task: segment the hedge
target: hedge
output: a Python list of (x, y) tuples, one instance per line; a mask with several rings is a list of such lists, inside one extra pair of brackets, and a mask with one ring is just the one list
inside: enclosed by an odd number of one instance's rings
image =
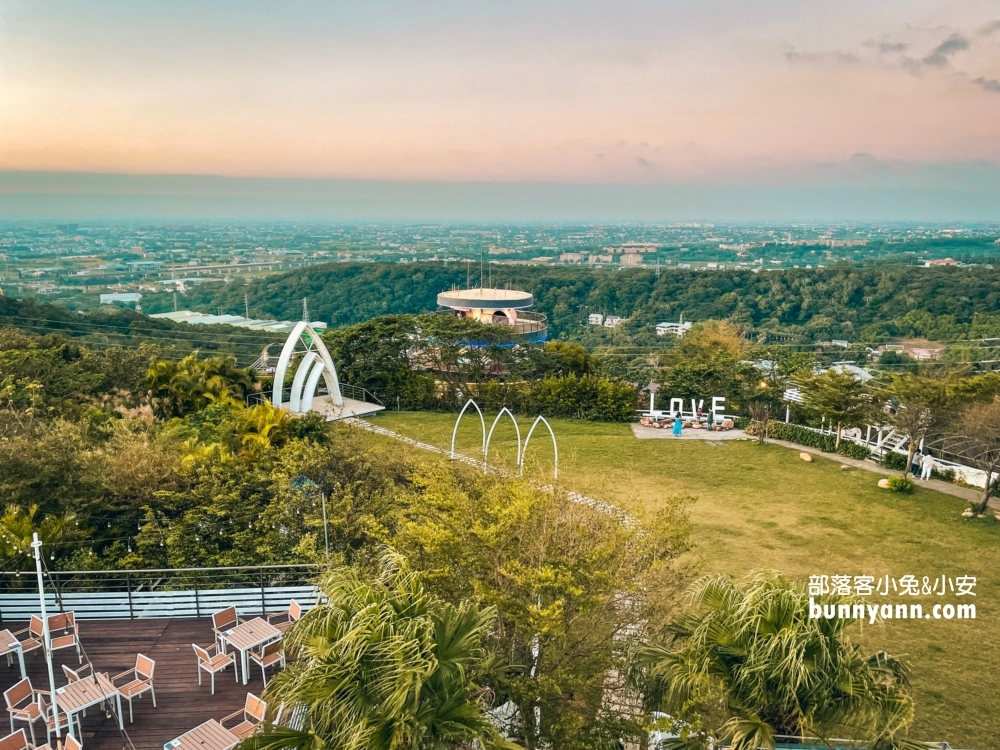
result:
[[(768, 437), (779, 440), (797, 443), (804, 446), (816, 448), (827, 453), (836, 453), (861, 460), (869, 458), (870, 452), (865, 446), (859, 445), (849, 440), (842, 440), (838, 451), (836, 447), (836, 436), (816, 432), (799, 425), (782, 422), (769, 422), (768, 427)], [(759, 435), (761, 427), (759, 423), (753, 422), (747, 426), (746, 430), (749, 435)]]
[(589, 375), (577, 376), (572, 374), (567, 376), (543, 378), (533, 381), (511, 383), (492, 381), (467, 386), (468, 394), (459, 393), (454, 396), (442, 394), (439, 400), (442, 408), (459, 408), (470, 395), (483, 408), (489, 411), (497, 411), (505, 406), (516, 413), (530, 415), (541, 414), (547, 417), (566, 417), (608, 422), (627, 422), (636, 419), (638, 392), (636, 387), (626, 382)]

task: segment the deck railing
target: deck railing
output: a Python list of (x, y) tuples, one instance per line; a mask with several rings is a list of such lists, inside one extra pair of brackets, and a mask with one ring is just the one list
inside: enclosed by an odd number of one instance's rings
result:
[[(319, 570), (316, 564), (230, 567), (93, 571), (48, 571), (44, 574), (46, 606), (48, 613), (72, 611), (81, 619), (193, 618), (204, 617), (229, 606), (235, 606), (240, 615), (260, 615), (286, 610), (293, 598), (305, 609), (315, 606), (318, 590), (311, 580)], [(0, 621), (24, 621), (41, 612), (35, 574), (3, 570), (0, 574)]]

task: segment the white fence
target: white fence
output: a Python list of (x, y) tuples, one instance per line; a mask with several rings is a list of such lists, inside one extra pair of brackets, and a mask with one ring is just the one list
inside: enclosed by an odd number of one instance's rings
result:
[[(316, 572), (316, 566), (269, 566), (233, 568), (115, 571), (54, 571), (45, 575), (47, 613), (71, 611), (80, 619), (194, 618), (203, 617), (230, 606), (235, 606), (240, 616), (254, 616), (285, 611), (294, 598), (306, 610), (316, 605), (319, 589), (305, 578)], [(24, 621), (40, 613), (40, 600), (32, 572), (3, 572), (0, 576), (0, 619), (7, 621)]]

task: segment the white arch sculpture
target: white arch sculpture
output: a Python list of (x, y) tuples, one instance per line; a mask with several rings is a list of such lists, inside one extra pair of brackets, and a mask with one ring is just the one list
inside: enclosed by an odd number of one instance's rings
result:
[(289, 335), (282, 349), (275, 372), (272, 405), (276, 408), (283, 407), (282, 390), (288, 367), (299, 343), (305, 344), (305, 351), (294, 376), (287, 408), (294, 413), (301, 413), (310, 411), (319, 379), (322, 375), (334, 406), (342, 407), (344, 405), (336, 369), (327, 349), (318, 333), (304, 320), (296, 324)]
[(539, 423), (544, 424), (548, 431), (553, 442), (554, 454), (554, 480), (558, 480), (558, 448), (555, 436), (550, 424), (543, 416), (539, 415), (533, 423), (525, 439), (519, 462), (520, 468), (520, 474), (523, 475), (524, 465), (524, 457), (532, 434)]
[(484, 451), (484, 468), (488, 459), (488, 452), (491, 439), (494, 431), (501, 418), (505, 413), (510, 416), (515, 428), (517, 437), (517, 456), (516, 460), (518, 465), (520, 464), (521, 454), (521, 437), (518, 424), (512, 412), (507, 407), (503, 407), (497, 415), (492, 424), (486, 439)]
[(455, 458), (455, 441), (459, 424), (465, 412), (470, 405), (474, 407), (479, 416), (482, 427), (482, 451), (484, 458), (484, 467), (485, 465), (485, 460), (487, 441), (485, 421), (482, 411), (471, 397), (465, 404), (459, 414), (454, 426), (452, 435), (450, 456), (451, 460)]

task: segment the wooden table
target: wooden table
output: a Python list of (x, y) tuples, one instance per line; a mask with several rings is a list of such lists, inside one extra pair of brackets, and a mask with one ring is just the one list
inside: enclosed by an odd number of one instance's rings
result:
[(233, 747), (239, 742), (239, 738), (233, 733), (227, 729), (217, 720), (211, 719), (164, 745), (164, 750), (228, 750)]
[(21, 675), (22, 679), (26, 677), (26, 673), (22, 648), (19, 640), (13, 634), (9, 629), (0, 630), (0, 657), (5, 655), (9, 658), (12, 653), (16, 652), (19, 663)]
[(222, 641), (223, 649), (231, 646), (240, 653), (243, 681), (244, 685), (248, 684), (249, 670), (249, 662), (248, 655), (249, 651), (282, 637), (281, 631), (266, 620), (259, 617), (238, 625), (222, 634)]
[(120, 730), (124, 730), (120, 694), (106, 673), (98, 673), (92, 676), (85, 677), (56, 690), (56, 700), (59, 711), (66, 714), (69, 720), (69, 734), (79, 740), (74, 733), (73, 715), (106, 700), (115, 699), (117, 706), (117, 717)]

